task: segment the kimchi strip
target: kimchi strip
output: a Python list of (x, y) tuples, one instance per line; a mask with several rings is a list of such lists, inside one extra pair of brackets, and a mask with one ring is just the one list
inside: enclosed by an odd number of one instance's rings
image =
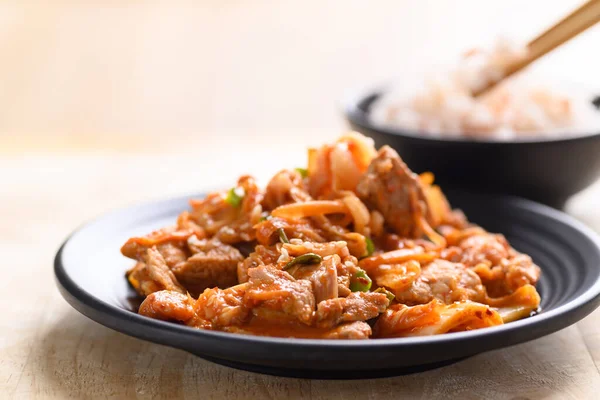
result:
[(503, 320), (498, 312), (484, 304), (468, 301), (446, 305), (435, 300), (427, 304), (410, 307), (405, 305), (399, 305), (389, 308), (378, 320), (375, 326), (375, 335), (382, 337), (400, 337), (433, 335), (477, 329), (503, 324)]
[(362, 234), (365, 233), (365, 228), (369, 225), (370, 221), (370, 214), (368, 209), (360, 200), (355, 194), (351, 193), (344, 196), (342, 200), (346, 206), (352, 217), (354, 222), (354, 230), (357, 232)]
[(447, 244), (445, 239), (433, 229), (425, 219), (421, 217), (419, 220), (420, 227), (428, 238), (440, 249), (445, 248)]
[(278, 207), (271, 212), (271, 216), (275, 217), (291, 219), (297, 219), (319, 215), (332, 214), (340, 213), (344, 214), (350, 212), (344, 203), (339, 201), (316, 200), (314, 201), (309, 201), (301, 203), (294, 203), (285, 205)]
[(541, 299), (537, 291), (534, 286), (528, 284), (519, 288), (511, 294), (500, 298), (487, 298), (485, 302), (496, 309), (505, 323), (514, 321), (528, 316), (537, 311), (539, 307)]

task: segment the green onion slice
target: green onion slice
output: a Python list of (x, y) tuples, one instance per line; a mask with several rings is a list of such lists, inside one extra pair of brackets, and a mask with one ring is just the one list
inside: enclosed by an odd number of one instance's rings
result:
[(360, 270), (355, 273), (351, 279), (350, 284), (350, 290), (353, 292), (368, 292), (372, 284), (372, 280), (368, 276), (364, 270)]
[(389, 300), (390, 304), (395, 299), (395, 295), (391, 292), (383, 287), (380, 287), (373, 292), (378, 293), (382, 293), (386, 295)]
[(295, 172), (296, 171), (303, 177), (301, 178), (306, 178), (308, 176), (308, 172), (307, 169), (303, 168), (295, 168)]
[(299, 264), (306, 265), (317, 264), (322, 262), (322, 257), (314, 253), (307, 253), (302, 255), (295, 258), (287, 263), (283, 268), (283, 270), (287, 270), (294, 266)]
[(240, 207), (240, 206), (245, 195), (244, 191), (242, 188), (234, 187), (229, 190), (225, 199), (226, 202), (230, 205), (234, 207)]
[(272, 216), (266, 212), (264, 212), (259, 221), (262, 222), (268, 220), (272, 218)]
[(283, 228), (280, 228), (277, 230), (281, 243), (290, 243)]
[(366, 247), (367, 253), (365, 257), (369, 257), (370, 256), (374, 253), (375, 247), (373, 242), (371, 238), (367, 237), (365, 237), (366, 243)]

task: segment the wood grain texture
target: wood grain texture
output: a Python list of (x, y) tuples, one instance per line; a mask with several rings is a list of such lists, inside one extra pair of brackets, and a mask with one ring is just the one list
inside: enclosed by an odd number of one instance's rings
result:
[[(423, 68), (456, 55), (476, 37), (479, 44), (504, 31), (515, 37), (529, 37), (581, 0), (430, 1), (386, 0), (377, 3), (351, 0), (313, 1), (270, 0), (209, 1), (57, 1), (49, 2), (0, 1), (0, 158), (0, 399), (200, 398), (205, 399), (396, 399), (400, 398), (593, 399), (600, 393), (600, 311), (569, 328), (539, 340), (481, 355), (444, 368), (410, 376), (364, 381), (321, 381), (270, 377), (218, 366), (181, 351), (137, 340), (105, 328), (76, 312), (62, 299), (55, 286), (52, 268), (53, 257), (63, 239), (83, 222), (112, 209), (144, 201), (229, 185), (240, 173), (252, 173), (263, 180), (279, 168), (305, 165), (304, 147), (336, 137), (344, 127), (339, 114), (339, 102), (348, 88), (422, 72)], [(543, 65), (552, 71), (565, 72), (598, 87), (600, 58), (588, 57), (589, 43), (595, 43), (600, 31), (594, 28), (552, 57)], [(600, 232), (600, 184), (594, 186), (570, 202), (568, 212)]]

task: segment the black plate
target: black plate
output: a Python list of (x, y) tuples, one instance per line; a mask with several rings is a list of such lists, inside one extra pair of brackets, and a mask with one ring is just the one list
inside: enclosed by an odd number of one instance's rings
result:
[(150, 341), (186, 350), (201, 357), (227, 366), (276, 375), (327, 378), (359, 378), (394, 375), (419, 371), (447, 364), (458, 359), (538, 338), (573, 324), (593, 311), (600, 304), (600, 239), (589, 229), (569, 216), (537, 203), (516, 198), (455, 193), (449, 196), (453, 204), (463, 209), (470, 219), (491, 231), (504, 233), (515, 248), (531, 255), (544, 271), (538, 286), (542, 299), (542, 311), (533, 317), (501, 326), (472, 331), (425, 337), (355, 341), (267, 338), (200, 330), (147, 318), (133, 312), (135, 294), (124, 279), (124, 272), (133, 262), (120, 255), (119, 249), (126, 239), (174, 223), (177, 215), (187, 207), (187, 197), (151, 203), (110, 213), (86, 225), (74, 233), (62, 246), (55, 258), (55, 272), (60, 292), (74, 308), (95, 321), (123, 333)]

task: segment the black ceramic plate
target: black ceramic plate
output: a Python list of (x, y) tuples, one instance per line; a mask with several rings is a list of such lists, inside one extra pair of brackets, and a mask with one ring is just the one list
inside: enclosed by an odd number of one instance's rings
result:
[(124, 272), (133, 262), (120, 255), (119, 249), (126, 239), (174, 223), (178, 213), (187, 208), (187, 198), (178, 198), (129, 208), (108, 214), (86, 225), (74, 233), (62, 246), (55, 259), (55, 272), (60, 292), (72, 306), (88, 317), (108, 327), (135, 337), (186, 350), (203, 358), (232, 367), (276, 375), (323, 378), (360, 378), (401, 374), (428, 369), (479, 353), (528, 341), (559, 330), (581, 319), (597, 307), (600, 301), (600, 240), (592, 231), (565, 214), (535, 203), (517, 198), (462, 194), (450, 195), (453, 205), (462, 208), (470, 219), (491, 231), (505, 234), (514, 247), (531, 255), (544, 271), (538, 286), (542, 299), (542, 311), (533, 317), (501, 326), (472, 331), (425, 337), (346, 341), (273, 338), (258, 337), (200, 330), (147, 318), (136, 314), (132, 302), (136, 295), (125, 281)]

